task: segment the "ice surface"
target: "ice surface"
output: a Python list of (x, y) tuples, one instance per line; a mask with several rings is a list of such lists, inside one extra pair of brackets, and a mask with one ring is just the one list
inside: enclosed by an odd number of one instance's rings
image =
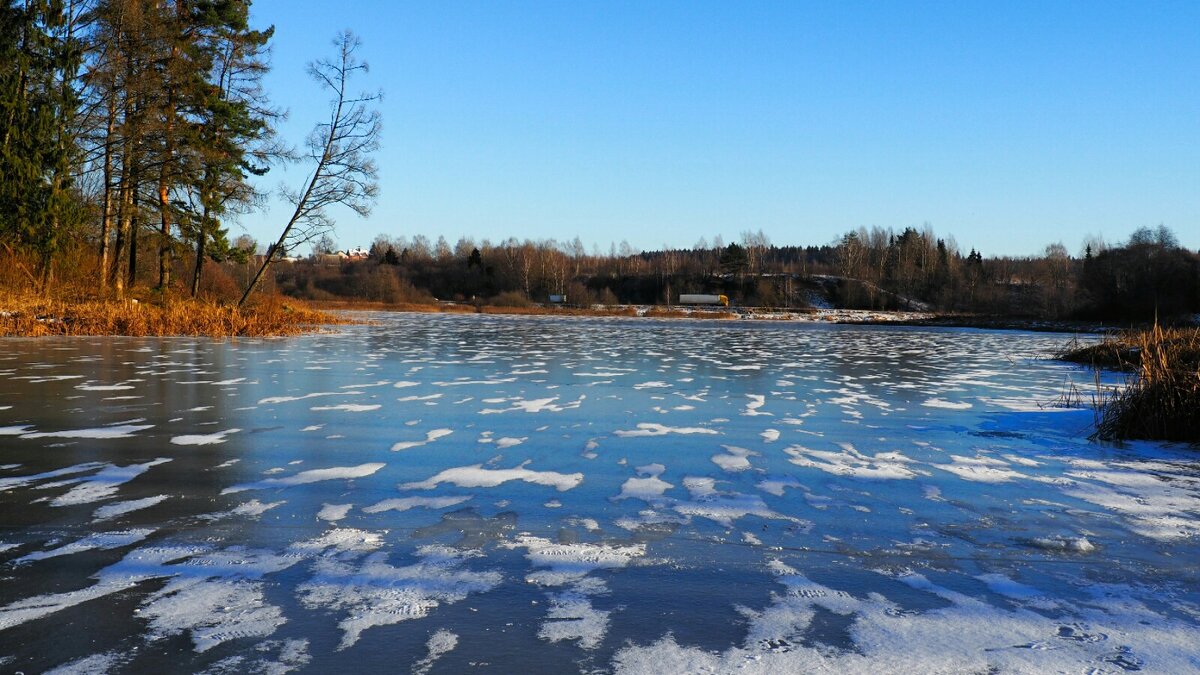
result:
[(172, 576), (163, 588), (152, 594), (138, 613), (149, 620), (149, 636), (151, 640), (190, 632), (196, 652), (204, 652), (224, 642), (237, 639), (270, 636), (286, 621), (280, 608), (266, 601), (262, 577), (289, 568), (300, 560), (295, 557), (275, 554), (267, 551), (236, 548), (203, 554), (158, 571)]
[(92, 655), (72, 661), (52, 669), (45, 671), (44, 675), (102, 675), (110, 672), (120, 664), (122, 660), (121, 655), (115, 652), (107, 652)]
[(1200, 481), (1186, 466), (1166, 471), (1090, 470), (1067, 471), (1066, 475), (1080, 481), (1063, 490), (1064, 494), (1114, 511), (1124, 516), (1130, 529), (1148, 538), (1164, 541), (1169, 541), (1200, 536)]
[(301, 601), (310, 609), (322, 608), (339, 612), (343, 616), (338, 625), (344, 634), (337, 649), (342, 650), (353, 646), (366, 629), (424, 617), (441, 605), (458, 602), (466, 598), (469, 594), (486, 592), (500, 583), (502, 575), (495, 571), (472, 571), (464, 567), (470, 554), (443, 547), (425, 547), (421, 553), (421, 560), (411, 565), (397, 567), (390, 565), (383, 553), (371, 553), (359, 563), (329, 556), (318, 559), (315, 576), (297, 589)]
[[(1072, 672), (1085, 663), (1104, 664), (1119, 670), (1146, 669), (1158, 672), (1182, 672), (1196, 668), (1198, 658), (1188, 641), (1197, 637), (1194, 629), (1173, 621), (1146, 626), (1129, 616), (1092, 608), (1076, 608), (1087, 617), (1088, 629), (1024, 609), (1000, 609), (968, 596), (945, 590), (917, 574), (901, 575), (900, 581), (950, 602), (948, 607), (917, 612), (903, 611), (875, 592), (863, 598), (817, 584), (792, 571), (781, 571), (780, 581), (788, 590), (763, 611), (744, 610), (751, 622), (745, 643), (720, 653), (679, 645), (669, 633), (651, 644), (626, 646), (615, 657), (616, 673), (713, 672), (776, 673), (780, 672), (899, 673), (1015, 672)], [(800, 638), (813, 624), (819, 612), (849, 617), (854, 649), (832, 649)], [(988, 581), (1019, 599), (1041, 598), (1033, 589), (989, 574)]]
[[(800, 324), (375, 314), (331, 333), (275, 340), (123, 340), (15, 341), (0, 358), (1, 409), (1, 435), (10, 440), (0, 460), (0, 511), (11, 515), (0, 548), (7, 563), (0, 619), (0, 668), (38, 673), (62, 664), (81, 670), (234, 672), (448, 670), (642, 672), (1189, 672), (1199, 671), (1200, 599), (1193, 562), (1200, 553), (1200, 463), (1188, 449), (1150, 442), (1115, 446), (1090, 442), (1091, 410), (1048, 408), (1079, 369), (1038, 358), (1066, 338), (1053, 335)], [(105, 622), (86, 647), (46, 654), (54, 631), (81, 619)], [(132, 391), (75, 388), (134, 386)]]
[(16, 477), (0, 478), (0, 492), (55, 478), (93, 471), (108, 465), (98, 462), (88, 462), (37, 474)]

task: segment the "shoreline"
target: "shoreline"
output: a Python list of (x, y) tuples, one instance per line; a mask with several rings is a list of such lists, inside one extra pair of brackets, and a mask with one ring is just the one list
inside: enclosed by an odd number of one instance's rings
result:
[(107, 336), (131, 336), (280, 337), (320, 332), (323, 327), (347, 323), (335, 313), (357, 311), (573, 317), (715, 320), (724, 321), (763, 321), (863, 325), (962, 328), (1086, 334), (1102, 334), (1131, 328), (1100, 322), (1069, 321), (911, 311), (892, 311), (822, 308), (697, 307), (653, 305), (529, 306), (524, 307), (480, 305), (447, 302), (431, 304), (348, 301), (299, 301), (289, 298), (268, 298), (246, 309), (210, 302), (179, 298), (166, 303), (110, 300), (73, 303), (16, 297), (0, 305), (0, 337), (36, 337), (66, 335)]
[(632, 305), (573, 307), (550, 307), (537, 305), (528, 307), (479, 306), (447, 302), (438, 304), (395, 304), (348, 301), (310, 301), (309, 306), (324, 311), (370, 311), (395, 312), (581, 317), (627, 317), (632, 318), (772, 321), (838, 324), (962, 328), (1093, 334), (1102, 334), (1129, 327), (1092, 321), (1047, 320), (1017, 317), (983, 316), (950, 313), (822, 308), (701, 308), (655, 305)]

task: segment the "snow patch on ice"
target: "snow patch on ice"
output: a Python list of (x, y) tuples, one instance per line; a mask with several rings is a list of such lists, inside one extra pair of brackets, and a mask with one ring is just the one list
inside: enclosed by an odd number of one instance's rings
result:
[(587, 395), (581, 395), (576, 400), (561, 404), (556, 404), (560, 397), (552, 397), (530, 400), (518, 398), (506, 399), (499, 399), (510, 404), (508, 408), (484, 408), (479, 413), (485, 415), (492, 414), (500, 414), (518, 411), (529, 413), (552, 412), (561, 412), (565, 410), (580, 408)]
[(516, 468), (506, 469), (485, 469), (482, 464), (447, 469), (424, 481), (402, 484), (401, 489), (432, 489), (443, 483), (450, 483), (464, 488), (479, 487), (494, 487), (513, 480), (554, 487), (560, 492), (569, 490), (579, 485), (584, 477), (582, 473), (565, 474), (551, 471), (538, 472), (524, 468), (531, 462), (527, 460)]
[(919, 474), (928, 475), (928, 473), (911, 467), (916, 462), (897, 451), (883, 452), (872, 455), (861, 453), (849, 443), (841, 443), (842, 452), (815, 450), (798, 445), (790, 446), (784, 450), (791, 457), (790, 462), (798, 466), (817, 469), (836, 475), (870, 479), (910, 479)]
[(769, 416), (773, 414), (759, 411), (765, 404), (765, 396), (756, 394), (746, 394), (747, 398), (752, 400), (746, 404), (744, 411), (741, 414), (745, 416)]
[(411, 441), (394, 443), (391, 448), (392, 451), (401, 451), (423, 446), (449, 435), (453, 433), (452, 429), (443, 428), (436, 429), (426, 432), (426, 436), (424, 441)]
[(438, 629), (427, 641), (426, 646), (428, 655), (413, 665), (413, 675), (426, 675), (437, 660), (454, 649), (458, 643), (458, 635), (446, 629)]
[(313, 411), (334, 411), (357, 412), (367, 412), (377, 410), (381, 408), (381, 404), (354, 404), (347, 403), (327, 406), (314, 406), (309, 409)]
[(366, 513), (378, 513), (386, 511), (396, 511), (401, 512), (416, 508), (441, 509), (460, 504), (471, 499), (470, 495), (458, 495), (454, 496), (434, 497), (421, 497), (417, 496), (384, 500), (361, 509)]
[(698, 434), (719, 435), (717, 431), (701, 427), (671, 427), (656, 423), (638, 423), (635, 430), (618, 430), (614, 432), (617, 437), (647, 437), (664, 436), (670, 434)]
[(26, 439), (49, 438), (97, 439), (116, 439), (132, 437), (137, 432), (152, 428), (155, 425), (135, 425), (126, 424), (105, 427), (47, 432), (33, 432), (23, 434), (19, 437)]
[(662, 480), (658, 477), (665, 471), (664, 465), (656, 463), (636, 468), (644, 477), (629, 478), (623, 483), (621, 493), (613, 499), (624, 499), (631, 498), (651, 502), (661, 500), (666, 490), (670, 489), (673, 485)]
[(59, 507), (85, 504), (107, 499), (116, 494), (121, 485), (134, 479), (155, 466), (171, 461), (169, 458), (158, 458), (149, 462), (122, 467), (110, 466), (103, 469), (90, 478), (85, 479), (69, 491), (51, 501), (51, 506)]
[(402, 621), (423, 618), (440, 605), (463, 601), (469, 594), (489, 591), (501, 582), (503, 576), (497, 571), (476, 572), (464, 568), (464, 563), (471, 553), (438, 546), (419, 548), (420, 561), (404, 567), (396, 567), (386, 563), (386, 552), (369, 554), (360, 565), (328, 554), (317, 560), (315, 576), (297, 589), (303, 604), (310, 609), (325, 608), (345, 612), (345, 617), (338, 623), (344, 635), (337, 649), (342, 650), (354, 645), (364, 631), (372, 627), (396, 624)]
[(925, 407), (952, 410), (965, 410), (973, 407), (972, 403), (962, 402), (954, 402), (934, 397), (925, 400), (922, 404)]
[(13, 561), (14, 564), (22, 564), (92, 550), (107, 550), (124, 547), (141, 541), (154, 532), (154, 529), (133, 529), (129, 530), (94, 533), (76, 541), (53, 549), (32, 552)]
[(334, 504), (324, 503), (317, 515), (317, 518), (328, 522), (335, 522), (346, 518), (353, 507), (353, 504)]
[(321, 397), (353, 395), (359, 394), (362, 392), (350, 391), (344, 391), (340, 392), (317, 392), (296, 396), (281, 396), (264, 398), (259, 400), (257, 404), (262, 405), (274, 404), (298, 401), (303, 400)]
[(93, 514), (93, 522), (97, 522), (111, 519), (136, 511), (154, 506), (169, 498), (169, 495), (158, 495), (141, 499), (120, 502), (99, 507)]
[(50, 670), (45, 671), (43, 675), (103, 675), (110, 672), (122, 663), (124, 657), (119, 653), (114, 651), (90, 655), (64, 664)]
[(727, 445), (722, 445), (727, 454), (719, 454), (711, 456), (711, 461), (727, 472), (739, 472), (747, 470), (751, 468), (749, 457), (758, 455), (759, 453), (735, 446)]
[(334, 467), (304, 471), (289, 477), (279, 478), (270, 478), (255, 482), (236, 485), (222, 490), (221, 495), (230, 494), (248, 490), (266, 489), (277, 487), (287, 487), (330, 480), (349, 479), (361, 478), (372, 475), (387, 465), (383, 463), (367, 463), (349, 467)]
[(207, 445), (224, 443), (227, 436), (242, 431), (239, 429), (233, 428), (224, 431), (216, 432), (211, 434), (193, 435), (184, 435), (173, 437), (170, 442), (177, 445)]

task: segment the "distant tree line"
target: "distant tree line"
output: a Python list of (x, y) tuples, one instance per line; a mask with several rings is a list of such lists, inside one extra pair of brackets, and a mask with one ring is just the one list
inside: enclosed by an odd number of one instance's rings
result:
[[(823, 246), (777, 246), (760, 232), (744, 232), (737, 242), (701, 241), (691, 248), (636, 252), (625, 242), (606, 251), (587, 249), (578, 237), (570, 242), (507, 239), (496, 243), (463, 238), (452, 245), (445, 239), (379, 235), (371, 246), (367, 260), (355, 261), (325, 256), (279, 270), (279, 289), (299, 297), (321, 300), (354, 298), (387, 303), (447, 301), (516, 305), (547, 302), (550, 296), (564, 296), (569, 304), (673, 304), (681, 293), (722, 293), (741, 305), (800, 309), (828, 300), (841, 307), (868, 309), (931, 309), (1050, 319), (1142, 319), (1175, 317), (1200, 312), (1200, 256), (1182, 247), (1166, 227), (1137, 229), (1125, 244), (1110, 245), (1095, 237), (1085, 242), (1079, 255), (1072, 255), (1061, 242), (1046, 246), (1041, 255), (1028, 257), (986, 257), (974, 248), (964, 254), (952, 237), (938, 237), (929, 226), (900, 230), (860, 227)], [(337, 246), (329, 239), (314, 250), (333, 251)]]

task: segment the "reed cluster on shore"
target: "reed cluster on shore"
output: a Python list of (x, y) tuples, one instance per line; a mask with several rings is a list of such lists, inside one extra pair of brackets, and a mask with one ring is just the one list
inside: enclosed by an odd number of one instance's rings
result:
[(234, 336), (257, 337), (294, 335), (313, 331), (323, 324), (346, 323), (344, 319), (307, 307), (304, 303), (272, 297), (265, 297), (251, 307), (239, 308), (231, 304), (191, 299), (159, 299), (151, 301), (126, 300), (88, 300), (76, 302), (31, 297), (0, 297), (0, 337), (81, 336)]
[(1124, 332), (1110, 336), (1100, 343), (1066, 350), (1059, 358), (1098, 367), (1130, 371), (1129, 380), (1125, 386), (1103, 397), (1098, 406), (1095, 437), (1106, 440), (1147, 439), (1192, 442), (1200, 442), (1200, 328), (1166, 328), (1156, 325), (1145, 330)]

